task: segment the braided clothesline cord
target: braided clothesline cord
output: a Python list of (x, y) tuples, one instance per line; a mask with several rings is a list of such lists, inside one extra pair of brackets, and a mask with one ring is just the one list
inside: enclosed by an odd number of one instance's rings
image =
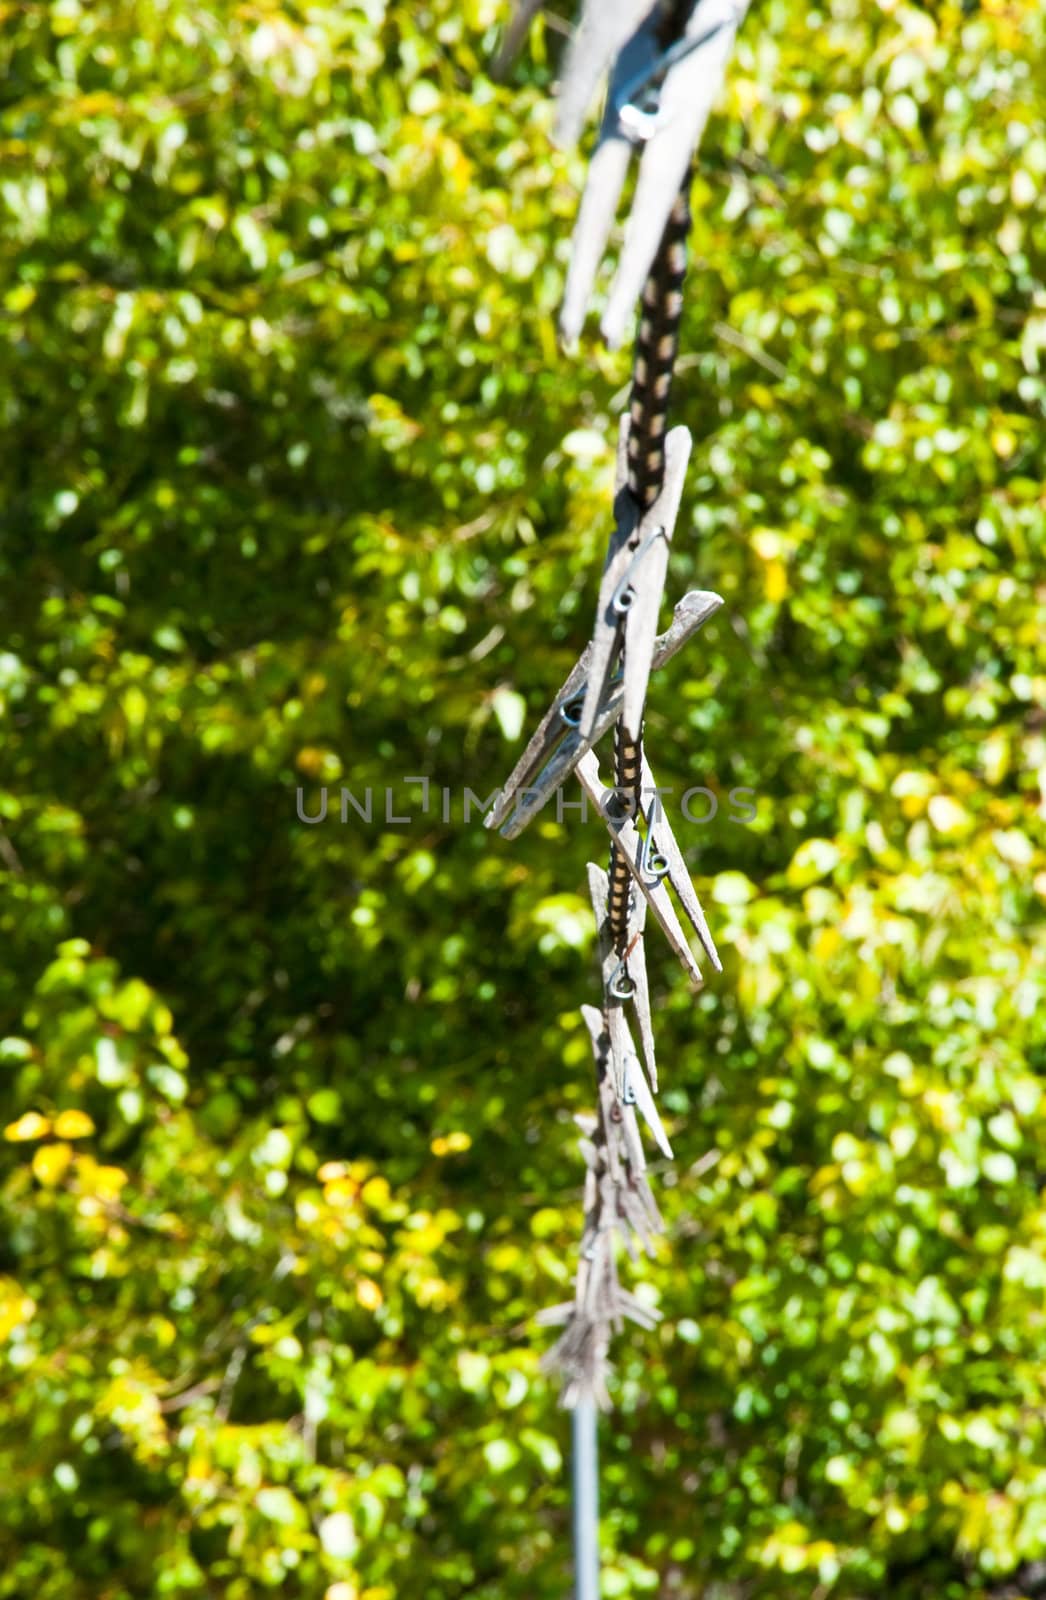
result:
[[(615, 515), (591, 639), (484, 821), (513, 839), (571, 772), (598, 804), (612, 840), (607, 872), (590, 863), (589, 888), (599, 935), (602, 1007), (581, 1007), (595, 1053), (597, 1115), (579, 1119), (587, 1171), (582, 1242), (572, 1298), (540, 1319), (563, 1328), (544, 1365), (561, 1376), (563, 1404), (607, 1406), (611, 1336), (630, 1320), (650, 1328), (658, 1317), (619, 1281), (618, 1252), (649, 1251), (663, 1225), (648, 1181), (638, 1117), (666, 1158), (672, 1154), (656, 1105), (657, 1074), (644, 943), (648, 910), (696, 986), (703, 978), (675, 906), (679, 905), (716, 971), (722, 967), (681, 851), (662, 809), (644, 750), (644, 712), (650, 673), (666, 656), (655, 633), (691, 445), (686, 427), (667, 428), (678, 351), (690, 220), (689, 194), (693, 157), (749, 0), (580, 0), (579, 22), (564, 58), (555, 136), (562, 145), (575, 141), (600, 83), (607, 83), (606, 103), (575, 225), (560, 317), (560, 333), (570, 346), (581, 332), (630, 163), (638, 154), (636, 189), (601, 326), (611, 348), (621, 342), (632, 306), (640, 301), (628, 415), (619, 438)], [(697, 590), (679, 602), (674, 623), (689, 636), (722, 600)], [(614, 727), (613, 795), (605, 805), (594, 744)], [(516, 47), (540, 0), (518, 0), (500, 64)], [(634, 1046), (628, 1015), (637, 1021), (643, 1058)]]
[[(651, 1254), (653, 1237), (663, 1231), (663, 1222), (650, 1186), (632, 1110), (617, 1103), (609, 1063), (609, 1020), (606, 1013), (583, 1007), (596, 1058), (597, 1116), (578, 1118), (587, 1170), (583, 1228), (573, 1301), (549, 1310), (539, 1320), (566, 1325), (542, 1364), (561, 1378), (561, 1403), (569, 1408), (588, 1401), (608, 1410), (611, 1337), (629, 1320), (649, 1330), (660, 1317), (620, 1283), (615, 1257), (618, 1242), (634, 1260), (637, 1246)], [(641, 513), (657, 500), (664, 480), (667, 415), (679, 341), (690, 216), (688, 170), (645, 285), (633, 364), (627, 445), (629, 491)], [(611, 846), (607, 890), (592, 894), (598, 924), (601, 916), (600, 899), (607, 909), (600, 940), (611, 943), (626, 972), (636, 892), (623, 850)], [(634, 739), (619, 720), (615, 727), (615, 786), (634, 818), (638, 817), (642, 767), (642, 727)]]

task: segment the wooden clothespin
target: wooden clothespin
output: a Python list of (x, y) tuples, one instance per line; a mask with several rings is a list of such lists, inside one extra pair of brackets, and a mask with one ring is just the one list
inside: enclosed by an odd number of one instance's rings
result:
[[(715, 969), (721, 971), (721, 964), (679, 848), (656, 795), (644, 794), (641, 802), (648, 820), (652, 810), (657, 818), (658, 846), (665, 859), (665, 870), (655, 876), (650, 870), (646, 844), (628, 813), (618, 811), (608, 802), (614, 791), (604, 789), (599, 778), (599, 764), (594, 752), (589, 750), (576, 765), (575, 773), (584, 791), (597, 806), (614, 843), (622, 853), (628, 869), (695, 987), (702, 983), (702, 976), (665, 885), (673, 888)], [(644, 784), (650, 768), (644, 765)]]
[[(607, 873), (591, 862), (588, 870), (589, 890), (601, 943), (601, 967), (607, 1004), (631, 998), (638, 1023), (643, 1055), (653, 1092), (657, 1093), (658, 1081), (644, 942), (647, 902), (641, 894), (633, 894), (624, 956), (620, 956), (614, 951), (607, 918), (609, 881)], [(613, 950), (613, 963), (608, 961)]]
[[(563, 684), (521, 756), (500, 795), (483, 820), (486, 828), (498, 828), (506, 839), (516, 838), (569, 776), (590, 747), (604, 737), (621, 713), (624, 689), (621, 679), (608, 685), (594, 725), (592, 740), (583, 740), (578, 727), (586, 688), (591, 649), (589, 644)], [(673, 658), (724, 602), (717, 593), (690, 590), (676, 605), (671, 626), (655, 640), (650, 665), (654, 672)]]
[(619, 52), (651, 9), (652, 0), (583, 0), (579, 22), (568, 49), (560, 82), (555, 131), (556, 141), (565, 147), (576, 142), (595, 94)]
[[(602, 261), (633, 151), (642, 148), (637, 185), (618, 266), (602, 323), (602, 332), (611, 348), (622, 342), (627, 319), (642, 290), (673, 205), (720, 89), (736, 33), (750, 0), (696, 0), (681, 37), (665, 50), (660, 41), (661, 11), (657, 5), (645, 6), (633, 32), (623, 41), (614, 60), (606, 109), (590, 167), (571, 246), (571, 261), (560, 319), (561, 337), (571, 343), (580, 333), (598, 268)], [(579, 125), (574, 113), (586, 80), (579, 77), (580, 90), (568, 101), (568, 113), (560, 125), (567, 134)]]
[(688, 428), (673, 428), (665, 440), (666, 466), (660, 494), (637, 523), (635, 505), (627, 491), (627, 443), (630, 419), (622, 418), (618, 463), (619, 486), (616, 504), (627, 507), (619, 516), (601, 582), (589, 664), (588, 682), (580, 720), (580, 735), (591, 743), (598, 712), (623, 646), (625, 652), (623, 714), (628, 732), (637, 738), (650, 673), (657, 621), (667, 569), (668, 553), (678, 514), (692, 442)]
[(645, 859), (649, 862), (655, 847), (665, 869), (660, 874), (673, 888), (715, 971), (722, 972), (722, 965), (704, 913), (696, 894), (682, 853), (662, 804), (649, 764), (644, 754), (642, 765), (642, 781), (640, 795), (640, 806), (647, 824), (649, 848)]

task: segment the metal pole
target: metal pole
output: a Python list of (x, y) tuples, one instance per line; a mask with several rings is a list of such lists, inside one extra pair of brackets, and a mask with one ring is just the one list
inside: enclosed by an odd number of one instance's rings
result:
[(592, 1401), (582, 1400), (572, 1410), (573, 1529), (575, 1570), (575, 1600), (599, 1600), (597, 1414), (596, 1406)]

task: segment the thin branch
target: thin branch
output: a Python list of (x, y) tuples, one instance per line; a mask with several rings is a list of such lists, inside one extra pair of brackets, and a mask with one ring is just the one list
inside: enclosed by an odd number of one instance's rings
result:
[(753, 342), (726, 323), (718, 322), (714, 325), (714, 332), (719, 339), (737, 348), (779, 380), (786, 379), (789, 375), (787, 369)]

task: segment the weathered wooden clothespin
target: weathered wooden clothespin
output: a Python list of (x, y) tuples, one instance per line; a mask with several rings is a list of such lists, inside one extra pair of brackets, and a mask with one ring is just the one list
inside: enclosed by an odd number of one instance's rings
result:
[[(589, 740), (582, 739), (578, 725), (585, 692), (591, 649), (589, 644), (563, 684), (483, 822), (486, 828), (498, 828), (506, 839), (515, 839), (574, 771), (588, 749), (606, 735), (621, 713), (624, 689), (622, 679), (609, 681)], [(688, 591), (676, 605), (671, 626), (655, 640), (650, 660), (654, 672), (674, 657), (724, 602), (713, 591)]]
[[(657, 621), (667, 569), (669, 547), (673, 536), (691, 449), (691, 435), (686, 427), (675, 428), (667, 435), (664, 482), (656, 499), (637, 524), (634, 508), (618, 521), (600, 586), (586, 694), (581, 713), (580, 734), (590, 742), (611, 672), (624, 650), (624, 689), (621, 713), (629, 734), (638, 738), (651, 667)], [(623, 465), (618, 468), (623, 481), (616, 500), (626, 502), (628, 418), (621, 430)]]
[[(603, 258), (634, 149), (642, 149), (635, 193), (619, 261), (602, 322), (602, 332), (611, 348), (622, 342), (628, 318), (642, 290), (674, 202), (721, 86), (736, 33), (748, 7), (748, 0), (696, 0), (681, 36), (666, 46), (662, 41), (663, 17), (660, 5), (646, 5), (632, 33), (622, 41), (614, 59), (608, 98), (571, 245), (571, 260), (560, 319), (562, 338), (571, 343), (581, 331), (597, 272)], [(576, 112), (588, 80), (577, 68), (577, 87), (559, 121), (563, 133), (575, 135), (581, 121)]]
[(714, 968), (721, 971), (721, 964), (679, 848), (655, 793), (644, 795), (643, 803), (648, 822), (651, 810), (656, 814), (660, 849), (665, 857), (667, 870), (654, 876), (649, 869), (646, 843), (628, 813), (614, 806), (615, 791), (604, 788), (599, 779), (599, 763), (591, 749), (576, 766), (575, 773), (584, 791), (597, 806), (615, 846), (621, 853), (631, 875), (695, 987), (702, 983), (702, 976), (667, 890), (666, 882), (674, 889)]

